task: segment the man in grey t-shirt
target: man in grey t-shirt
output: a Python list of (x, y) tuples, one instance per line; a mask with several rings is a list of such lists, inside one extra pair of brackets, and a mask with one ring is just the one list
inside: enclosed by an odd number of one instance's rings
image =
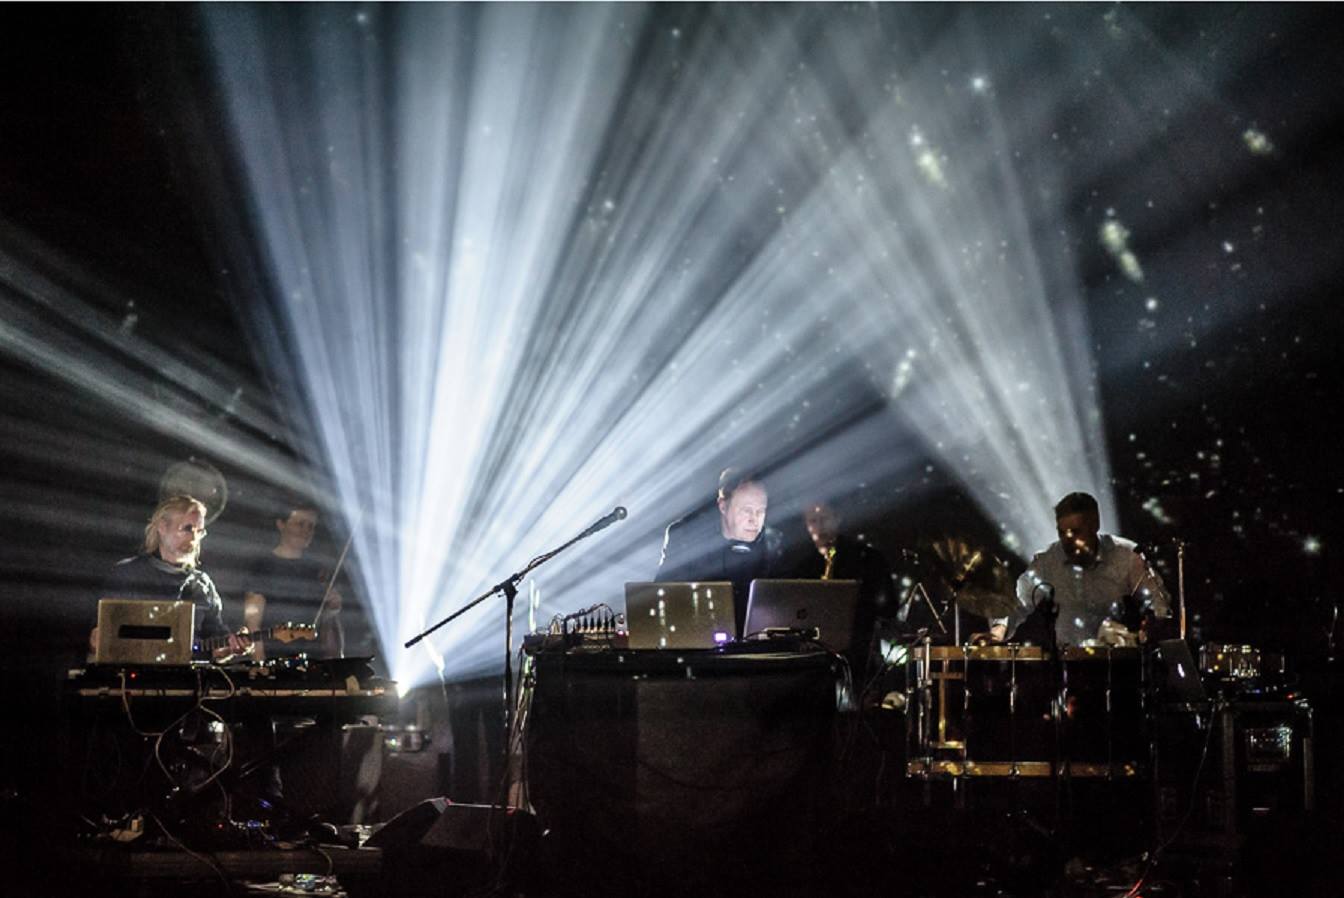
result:
[(1141, 614), (1150, 612), (1158, 618), (1171, 617), (1170, 599), (1162, 582), (1132, 541), (1100, 532), (1099, 507), (1094, 497), (1077, 491), (1064, 497), (1055, 507), (1059, 540), (1035, 556), (1017, 583), (1016, 610), (1011, 617), (992, 620), (990, 634), (993, 640), (1003, 642), (1052, 592), (1059, 611), (1054, 628), (1059, 645), (1132, 644), (1133, 636), (1121, 622), (1128, 605)]

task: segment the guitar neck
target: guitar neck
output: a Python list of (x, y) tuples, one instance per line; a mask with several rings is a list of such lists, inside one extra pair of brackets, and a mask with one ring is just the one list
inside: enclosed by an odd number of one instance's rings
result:
[(211, 651), (228, 646), (230, 638), (234, 635), (242, 636), (246, 640), (253, 642), (271, 638), (277, 628), (272, 627), (248, 632), (247, 634), (233, 634), (222, 636), (205, 638), (197, 641), (198, 648), (203, 651)]

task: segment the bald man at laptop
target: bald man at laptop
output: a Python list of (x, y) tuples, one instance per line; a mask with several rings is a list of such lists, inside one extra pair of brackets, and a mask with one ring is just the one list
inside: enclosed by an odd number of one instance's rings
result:
[(691, 514), (669, 525), (666, 530), (659, 568), (655, 580), (662, 582), (689, 582), (728, 581), (733, 583), (735, 620), (738, 638), (742, 637), (749, 587), (752, 580), (778, 576), (782, 541), (778, 532), (766, 527), (768, 492), (760, 478), (750, 472), (730, 467), (720, 474), (715, 506)]

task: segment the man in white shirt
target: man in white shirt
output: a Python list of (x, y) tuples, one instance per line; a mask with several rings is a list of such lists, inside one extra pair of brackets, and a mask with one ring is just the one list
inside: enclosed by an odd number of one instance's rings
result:
[(1162, 582), (1132, 541), (1108, 534), (1100, 534), (1099, 506), (1093, 496), (1078, 491), (1065, 496), (1055, 507), (1059, 540), (1035, 556), (1017, 583), (1017, 606), (1013, 616), (991, 620), (990, 638), (1001, 643), (1052, 594), (1058, 611), (1054, 629), (1059, 645), (1133, 644), (1135, 637), (1121, 622), (1128, 604), (1140, 613), (1165, 618), (1171, 617), (1170, 599)]

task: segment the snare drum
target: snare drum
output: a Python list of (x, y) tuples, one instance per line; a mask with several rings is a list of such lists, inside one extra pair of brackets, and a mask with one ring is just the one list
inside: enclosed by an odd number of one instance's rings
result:
[(1246, 680), (1255, 679), (1268, 674), (1283, 674), (1284, 666), (1281, 656), (1265, 653), (1252, 646), (1209, 643), (1201, 647), (1199, 655), (1200, 669), (1204, 674), (1222, 679)]
[[(915, 689), (909, 720), (911, 740), (908, 771), (913, 775), (988, 776), (1048, 776), (1053, 773), (1057, 733), (1059, 756), (1072, 776), (1105, 777), (1136, 775), (1144, 755), (1141, 658), (1138, 649), (1113, 647), (1067, 648), (1061, 653), (1062, 701), (1057, 701), (1055, 662), (1043, 649), (1033, 646), (999, 645), (991, 646), (925, 646), (913, 652), (909, 677)], [(1056, 708), (1062, 716), (1056, 729)]]

